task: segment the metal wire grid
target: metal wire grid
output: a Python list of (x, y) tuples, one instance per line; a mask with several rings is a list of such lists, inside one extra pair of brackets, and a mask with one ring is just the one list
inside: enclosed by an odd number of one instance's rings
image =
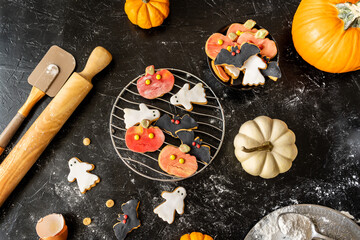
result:
[[(142, 176), (153, 180), (170, 182), (183, 180), (184, 178), (174, 176), (162, 171), (158, 164), (158, 155), (164, 146), (169, 145), (179, 146), (181, 142), (165, 132), (165, 141), (161, 149), (154, 152), (140, 153), (133, 152), (126, 147), (125, 138), (126, 130), (123, 115), (123, 108), (129, 108), (138, 109), (140, 103), (146, 104), (148, 108), (159, 110), (161, 114), (180, 115), (188, 114), (194, 118), (199, 125), (198, 129), (194, 130), (195, 136), (199, 136), (203, 140), (203, 144), (210, 146), (211, 160), (209, 164), (198, 161), (199, 168), (193, 176), (204, 170), (213, 160), (218, 153), (223, 142), (225, 129), (225, 120), (223, 110), (219, 101), (214, 92), (208, 86), (205, 82), (188, 72), (176, 69), (166, 68), (175, 76), (175, 83), (172, 91), (159, 98), (149, 100), (142, 97), (138, 94), (136, 86), (137, 80), (145, 74), (143, 74), (134, 79), (125, 86), (118, 96), (113, 106), (110, 118), (110, 133), (113, 145), (120, 159), (133, 171)], [(189, 83), (191, 88), (200, 81), (203, 84), (208, 102), (206, 105), (195, 105), (191, 112), (186, 111), (182, 106), (175, 106), (171, 104), (169, 100), (171, 96), (178, 92), (185, 83)]]

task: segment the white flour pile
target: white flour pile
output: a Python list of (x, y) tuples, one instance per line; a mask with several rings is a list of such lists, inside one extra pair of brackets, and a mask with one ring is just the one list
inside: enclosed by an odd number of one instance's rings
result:
[(278, 225), (282, 233), (292, 240), (299, 240), (312, 239), (312, 231), (311, 229), (312, 223), (310, 219), (302, 215), (298, 214), (284, 214), (286, 215), (281, 215), (278, 220)]
[[(285, 224), (285, 221), (283, 221), (279, 225), (282, 225), (285, 231), (290, 233), (290, 230), (295, 230), (292, 235), (286, 236), (282, 234), (279, 228), (278, 223), (278, 217), (281, 213), (286, 212), (293, 212), (292, 208), (286, 208), (278, 212), (278, 214), (271, 214), (260, 224), (255, 225), (254, 234), (255, 239), (264, 240), (307, 240), (307, 239), (311, 240), (311, 229), (307, 231), (302, 231), (304, 230), (299, 228), (305, 223), (299, 219), (295, 219), (295, 221), (291, 221)], [(310, 234), (308, 238), (308, 234)]]

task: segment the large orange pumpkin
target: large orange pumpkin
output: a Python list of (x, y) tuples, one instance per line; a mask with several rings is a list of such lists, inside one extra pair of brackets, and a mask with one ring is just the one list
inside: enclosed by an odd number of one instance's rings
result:
[(183, 235), (180, 239), (181, 240), (213, 240), (213, 238), (208, 235), (200, 233), (201, 232), (191, 232), (193, 233)]
[(142, 28), (147, 29), (154, 27), (160, 26), (163, 22), (169, 15), (169, 0), (126, 0), (125, 7), (125, 12), (132, 23)]
[(303, 59), (320, 70), (333, 73), (340, 73), (352, 71), (360, 69), (360, 0), (302, 0), (295, 14), (292, 27), (292, 31), (293, 41), (296, 49)]

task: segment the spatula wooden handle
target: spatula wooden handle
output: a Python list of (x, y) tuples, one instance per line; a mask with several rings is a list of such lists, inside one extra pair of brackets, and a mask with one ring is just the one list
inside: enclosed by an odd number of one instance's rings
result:
[[(4, 149), (8, 144), (18, 129), (21, 125), (25, 118), (25, 116), (24, 116), (18, 112), (0, 135), (0, 147)], [(0, 154), (1, 156), (1, 152)]]
[[(32, 166), (67, 120), (86, 96), (92, 88), (91, 79), (87, 79), (77, 73), (73, 73), (69, 79), (58, 93), (41, 114), (0, 165), (0, 207)], [(92, 76), (103, 69), (112, 59), (111, 55), (108, 51), (101, 47), (96, 47), (90, 57), (84, 71), (91, 73), (90, 75), (85, 74), (86, 77)], [(90, 68), (96, 70), (87, 70), (88, 66)], [(98, 63), (102, 66), (97, 66)]]
[(33, 107), (40, 99), (44, 97), (45, 93), (39, 89), (35, 87), (33, 87), (26, 101), (12, 120), (3, 131), (0, 136), (0, 155), (1, 155), (3, 151), (6, 147), (21, 125), (25, 118), (26, 118)]

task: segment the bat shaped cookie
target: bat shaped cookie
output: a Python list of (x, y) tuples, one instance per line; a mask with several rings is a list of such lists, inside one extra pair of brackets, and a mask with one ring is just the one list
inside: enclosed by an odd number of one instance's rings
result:
[(119, 214), (119, 216), (117, 219), (119, 222), (116, 223), (113, 227), (115, 235), (118, 240), (124, 240), (129, 232), (141, 226), (140, 221), (138, 218), (138, 212), (137, 212), (140, 202), (134, 199), (122, 204), (121, 208), (122, 208), (124, 214)]
[(191, 130), (180, 130), (176, 132), (176, 133), (179, 138), (182, 142), (182, 144), (187, 144), (190, 148), (189, 154), (194, 156), (199, 160), (207, 164), (209, 163), (211, 159), (210, 152), (210, 147), (206, 145), (202, 145), (202, 140), (198, 137), (194, 138), (194, 132)]
[(214, 63), (216, 65), (220, 65), (224, 66), (227, 65), (231, 65), (240, 68), (242, 68), (244, 64), (250, 57), (260, 53), (260, 49), (256, 45), (249, 43), (246, 43), (242, 44), (240, 49), (236, 46), (231, 48), (231, 52), (226, 49), (221, 49), (220, 53), (217, 56)]
[(178, 116), (174, 116), (170, 117), (170, 115), (166, 114), (162, 116), (161, 116), (155, 124), (155, 126), (159, 127), (163, 130), (168, 133), (172, 136), (176, 138), (178, 138), (177, 134), (176, 136), (176, 131), (181, 130), (181, 129), (186, 130), (197, 129), (198, 125), (196, 121), (190, 116), (186, 114), (181, 117), (177, 115)]
[(270, 61), (272, 62), (269, 62), (267, 67), (266, 69), (262, 69), (260, 70), (261, 72), (264, 76), (268, 76), (271, 79), (275, 81), (279, 78), (281, 77), (281, 72), (278, 63), (274, 61)]

